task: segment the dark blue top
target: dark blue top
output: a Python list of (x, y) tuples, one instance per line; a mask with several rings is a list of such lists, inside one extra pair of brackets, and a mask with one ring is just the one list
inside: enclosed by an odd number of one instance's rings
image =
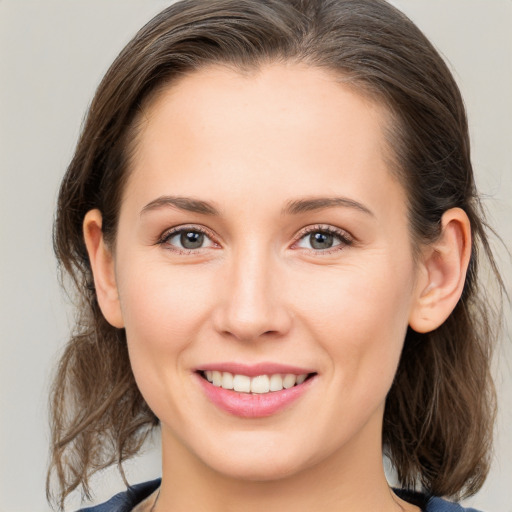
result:
[[(130, 512), (135, 506), (141, 502), (151, 494), (159, 487), (161, 480), (158, 479), (129, 487), (125, 492), (119, 493), (103, 504), (83, 509), (77, 512)], [(425, 512), (479, 512), (474, 509), (468, 508), (464, 508), (458, 504), (449, 502), (443, 499), (435, 497), (428, 497), (422, 494), (399, 490), (395, 490), (396, 494), (407, 501), (418, 506)]]

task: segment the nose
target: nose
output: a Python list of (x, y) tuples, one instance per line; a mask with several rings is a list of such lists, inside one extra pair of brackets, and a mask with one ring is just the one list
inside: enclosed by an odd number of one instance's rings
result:
[(264, 338), (279, 338), (285, 335), (290, 330), (292, 323), (292, 315), (285, 303), (285, 293), (277, 262), (270, 257), (263, 249), (254, 247), (238, 252), (227, 265), (226, 273), (218, 277), (221, 281), (217, 305), (214, 315), (214, 325), (217, 331), (225, 336), (229, 336), (241, 341), (253, 341)]

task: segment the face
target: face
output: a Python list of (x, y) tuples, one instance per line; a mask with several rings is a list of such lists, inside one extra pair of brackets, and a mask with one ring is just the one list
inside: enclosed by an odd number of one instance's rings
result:
[(384, 109), (358, 95), (324, 71), (301, 65), (269, 65), (247, 76), (217, 66), (194, 72), (161, 93), (145, 111), (130, 175), (122, 203), (113, 264), (121, 321), (125, 328), (134, 376), (146, 401), (161, 421), (164, 445), (221, 473), (248, 479), (277, 479), (333, 459), (340, 465), (355, 457), (380, 458), (383, 403), (393, 380), (415, 296), (415, 275), (404, 190), (388, 169), (388, 149), (382, 132), (387, 119)]

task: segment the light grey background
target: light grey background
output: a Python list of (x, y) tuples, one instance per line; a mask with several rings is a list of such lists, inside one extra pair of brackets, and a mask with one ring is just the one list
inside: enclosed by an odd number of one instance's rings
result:
[[(51, 372), (64, 343), (71, 318), (65, 298), (58, 287), (51, 245), (51, 225), (58, 185), (73, 151), (83, 116), (98, 82), (112, 60), (140, 26), (169, 3), (161, 0), (0, 0), (0, 422), (0, 512), (33, 512), (50, 510), (43, 497), (48, 438), (46, 403)], [(512, 247), (512, 10), (512, 0), (395, 0), (397, 4), (422, 28), (451, 64), (466, 100), (469, 115), (477, 180), (486, 198), (492, 221), (508, 246)], [(490, 477), (482, 491), (467, 503), (490, 512), (512, 512), (512, 355), (509, 326), (498, 360), (496, 371), (501, 403), (495, 459)], [(128, 476), (133, 483), (158, 476), (160, 472), (158, 446), (153, 446), (139, 459), (128, 465)], [(123, 487), (114, 470), (95, 478), (96, 501), (101, 501)], [(511, 282), (510, 261), (501, 250), (503, 266), (509, 287)], [(80, 498), (76, 495), (69, 505), (69, 511), (78, 505)], [(510, 308), (507, 304), (506, 315), (510, 318)]]

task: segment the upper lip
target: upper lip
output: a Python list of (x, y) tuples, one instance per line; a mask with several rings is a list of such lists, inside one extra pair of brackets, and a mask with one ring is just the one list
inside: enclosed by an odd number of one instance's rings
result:
[(197, 371), (212, 371), (229, 372), (233, 374), (245, 375), (251, 377), (262, 375), (287, 374), (303, 375), (304, 374), (317, 373), (313, 369), (271, 362), (263, 362), (255, 364), (249, 364), (233, 362), (220, 362), (218, 363), (208, 363), (197, 368)]

